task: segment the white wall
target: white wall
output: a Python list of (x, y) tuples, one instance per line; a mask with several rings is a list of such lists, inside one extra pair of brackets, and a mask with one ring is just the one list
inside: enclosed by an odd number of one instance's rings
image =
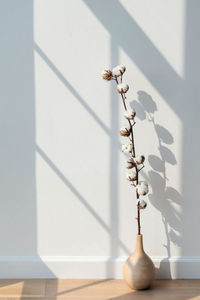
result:
[(199, 223), (198, 185), (199, 175), (199, 61), (199, 43), (200, 23), (198, 13), (200, 6), (199, 1), (117, 0), (52, 1), (11, 0), (0, 3), (1, 40), (0, 59), (0, 79), (2, 84), (0, 91), (1, 152), (0, 161), (0, 221), (0, 277), (120, 277), (123, 260), (134, 250), (136, 231), (136, 204), (134, 191), (125, 178), (125, 158), (120, 149), (119, 129), (124, 122), (122, 104), (116, 92), (114, 83), (106, 83), (99, 77), (103, 68), (123, 63), (128, 67), (124, 79), (130, 86), (128, 101), (137, 112), (137, 123), (135, 129), (136, 151), (146, 156), (145, 171), (141, 174), (151, 185), (147, 208), (142, 214), (142, 228), (145, 250), (156, 263), (158, 277), (200, 277), (200, 242), (198, 237)]

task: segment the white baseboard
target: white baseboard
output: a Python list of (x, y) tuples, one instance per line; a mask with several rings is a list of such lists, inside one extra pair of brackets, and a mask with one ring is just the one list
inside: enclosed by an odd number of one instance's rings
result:
[[(45, 256), (41, 257), (37, 256), (0, 256), (0, 278), (94, 278), (98, 279), (107, 278), (122, 278), (122, 274), (123, 264), (127, 257), (118, 257), (96, 256), (92, 257), (88, 256)], [(192, 278), (200, 278), (200, 257), (174, 257), (170, 258), (156, 257), (151, 257), (156, 267), (156, 278), (164, 279), (167, 278), (177, 279)]]

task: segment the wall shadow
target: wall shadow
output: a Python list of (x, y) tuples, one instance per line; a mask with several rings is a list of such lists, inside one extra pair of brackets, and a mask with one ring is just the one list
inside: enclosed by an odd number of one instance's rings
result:
[(91, 108), (87, 103), (81, 96), (79, 93), (71, 84), (65, 77), (58, 69), (55, 65), (43, 51), (37, 44), (38, 43), (34, 42), (34, 48), (35, 50), (45, 62), (54, 73), (65, 86), (74, 96), (76, 99), (81, 105), (88, 113), (99, 125), (104, 131), (106, 134), (110, 135), (110, 131), (99, 117)]
[[(105, 125), (99, 118), (91, 109), (85, 101), (81, 96), (70, 83), (57, 68), (47, 55), (44, 52), (35, 42), (34, 45), (35, 50), (54, 73), (57, 77), (70, 91), (83, 107), (89, 114), (100, 126), (110, 138), (110, 166), (109, 170), (110, 174), (109, 176), (110, 184), (109, 201), (110, 223), (108, 227), (106, 224), (84, 198), (76, 189), (72, 184), (53, 163), (54, 162), (50, 161), (46, 153), (36, 144), (36, 150), (41, 156), (71, 190), (102, 226), (106, 231), (109, 231), (110, 239), (110, 257), (118, 257), (118, 249), (121, 248), (125, 251), (126, 255), (130, 252), (124, 244), (119, 240), (118, 233), (119, 216), (118, 209), (118, 172), (119, 150), (121, 154), (121, 144), (119, 141), (119, 133), (118, 135), (119, 127), (119, 100), (117, 94), (113, 93), (113, 88), (117, 88), (116, 87), (114, 82), (111, 83), (110, 92), (110, 107), (111, 115), (110, 119), (111, 123), (109, 128), (105, 126)], [(116, 42), (111, 38), (110, 47), (110, 57), (111, 67), (118, 64), (118, 48)], [(107, 262), (107, 277), (110, 278), (115, 277), (115, 270), (113, 269), (114, 265)]]
[[(182, 152), (181, 171), (182, 197), (181, 201), (182, 215), (181, 241), (174, 234), (175, 231), (170, 233), (171, 239), (175, 239), (176, 243), (180, 245), (180, 256), (198, 256), (200, 249), (200, 239), (194, 239), (194, 235), (198, 235), (197, 229), (199, 225), (199, 215), (196, 210), (199, 206), (196, 199), (196, 195), (192, 194), (194, 186), (198, 186), (199, 171), (200, 163), (199, 157), (200, 143), (199, 131), (200, 123), (200, 119), (198, 115), (200, 106), (199, 73), (200, 64), (199, 57), (200, 43), (198, 37), (200, 33), (200, 20), (199, 16), (200, 2), (197, 0), (184, 0), (185, 18), (185, 23), (184, 68), (184, 78), (181, 78), (165, 58), (135, 21), (122, 4), (118, 1), (113, 0), (109, 1), (104, 0), (100, 1), (84, 0), (85, 3), (111, 35), (126, 54), (132, 59), (134, 63), (170, 106), (182, 122)], [(166, 189), (164, 176), (163, 153), (160, 152), (159, 158), (150, 157), (150, 162), (157, 168), (162, 168), (162, 172), (155, 170), (150, 174), (155, 193), (155, 185), (161, 184), (164, 199), (168, 199), (172, 198), (179, 203), (180, 195), (172, 189)], [(169, 213), (168, 216), (164, 215), (164, 222), (167, 217), (167, 223), (173, 224), (178, 229), (181, 222), (171, 220)], [(164, 151), (165, 160), (175, 158), (170, 156), (170, 153), (166, 153), (166, 147), (162, 140), (161, 151)], [(180, 271), (178, 265), (176, 272), (177, 276), (182, 276)], [(165, 201), (165, 210), (169, 205), (169, 201)], [(110, 18), (110, 11), (115, 17)], [(176, 217), (177, 221), (181, 217), (177, 215)], [(192, 172), (191, 169), (191, 158), (192, 160)], [(131, 32), (131, 34), (127, 35), (127, 32)]]
[[(103, 0), (99, 1), (87, 0), (83, 0), (88, 7), (107, 30), (118, 45), (133, 61), (140, 70), (165, 99), (179, 116), (182, 112), (180, 105), (179, 92), (183, 93), (183, 81), (161, 53), (121, 3), (119, 0), (109, 0), (111, 1)], [(110, 16), (112, 11), (112, 17)]]
[[(0, 193), (0, 217), (1, 221), (0, 232), (0, 238), (1, 242), (0, 251), (0, 256), (6, 257), (13, 256), (38, 256), (37, 247), (37, 215), (35, 165), (35, 94), (34, 71), (33, 15), (33, 1), (20, 0), (16, 1), (9, 0), (0, 2), (0, 38), (1, 42), (0, 53), (0, 80), (1, 84), (0, 93), (0, 135), (1, 139), (0, 156), (0, 180), (1, 184)], [(14, 270), (11, 263), (9, 268), (6, 270), (5, 276), (19, 277), (24, 271), (19, 267), (18, 271)], [(55, 276), (41, 260), (40, 265), (48, 276)], [(36, 272), (36, 276), (39, 278), (40, 274)]]
[[(198, 79), (199, 62), (198, 64), (199, 42), (195, 37), (199, 34), (200, 22), (197, 14), (200, 4), (197, 0), (186, 1), (186, 12), (185, 77), (183, 80), (170, 65), (144, 32), (133, 19), (119, 1), (99, 1), (86, 0), (84, 1), (109, 32), (112, 40), (117, 47), (121, 47), (134, 62), (167, 102), (182, 121), (183, 127), (183, 164), (182, 182), (184, 198), (183, 200), (180, 195), (173, 187), (167, 186), (166, 164), (176, 165), (176, 159), (174, 155), (166, 145), (173, 143), (173, 137), (166, 128), (154, 121), (154, 112), (147, 111), (153, 119), (151, 120), (158, 138), (158, 142), (159, 156), (149, 155), (149, 162), (153, 170), (148, 174), (152, 187), (152, 195), (150, 195), (150, 200), (155, 207), (162, 213), (162, 218), (167, 237), (167, 242), (165, 246), (167, 250), (167, 259), (171, 254), (171, 250), (170, 246), (172, 242), (181, 248), (182, 255), (187, 255), (191, 249), (189, 248), (192, 243), (192, 234), (193, 232), (191, 224), (192, 208), (196, 204), (195, 199), (191, 199), (190, 205), (187, 200), (190, 196), (190, 191), (194, 183), (198, 184), (197, 179), (198, 177), (197, 166), (193, 171), (192, 177), (188, 171), (190, 164), (188, 157), (198, 157), (200, 142), (198, 138), (198, 134), (199, 120), (198, 116), (199, 104), (196, 100), (199, 96)], [(183, 206), (184, 216), (180, 214), (178, 210), (175, 213), (172, 203)], [(66, 81), (56, 69), (52, 70), (59, 76), (63, 83), (75, 93)], [(117, 245), (115, 239), (111, 239), (111, 249), (115, 248), (117, 254)], [(194, 253), (198, 253), (200, 246), (200, 242), (196, 240)], [(139, 95), (140, 101), (145, 103), (147, 97), (144, 93)], [(105, 131), (109, 133), (98, 118), (93, 114), (94, 118)], [(198, 222), (198, 218), (193, 218), (192, 221), (193, 228), (197, 228)], [(90, 108), (86, 107), (78, 94), (77, 97), (83, 106), (92, 114)], [(111, 214), (111, 226), (116, 225), (116, 219)], [(127, 27), (132, 33), (133, 40), (127, 36)], [(111, 145), (115, 143), (115, 137), (111, 136)], [(196, 147), (188, 147), (191, 142), (196, 143)], [(115, 119), (112, 130), (115, 130), (117, 124)], [(110, 18), (110, 11), (117, 17)], [(114, 199), (112, 195), (116, 195), (116, 191), (113, 190), (111, 197)], [(114, 235), (117, 235), (118, 229), (115, 229)], [(113, 168), (113, 162), (111, 162), (111, 168)], [(49, 65), (52, 63), (46, 60)], [(183, 235), (184, 231), (188, 234)], [(110, 252), (114, 253), (115, 249)], [(137, 43), (133, 42), (137, 39)], [(190, 126), (186, 125), (190, 122)], [(196, 165), (199, 165), (199, 160)]]
[[(111, 227), (106, 224), (105, 222), (98, 214), (94, 209), (80, 193), (76, 188), (71, 182), (71, 181), (64, 176), (64, 175), (50, 159), (44, 151), (37, 145), (36, 144), (35, 148), (37, 152), (41, 157), (47, 164), (55, 173), (62, 181), (71, 191), (81, 203), (91, 214), (95, 219), (102, 227), (103, 229), (111, 235)], [(129, 252), (125, 244), (120, 240), (119, 240), (118, 236), (115, 236), (115, 239), (117, 239), (118, 245), (127, 253)]]
[(0, 173), (1, 186), (0, 193), (0, 217), (1, 221), (4, 226), (0, 226), (0, 236), (1, 240), (0, 255), (35, 255), (37, 251), (36, 244), (37, 239), (36, 224), (36, 199), (35, 176), (35, 153), (34, 149), (35, 135), (35, 129), (34, 68), (33, 45), (33, 5), (32, 1), (22, 1), (15, 2), (10, 0), (0, 3), (0, 28), (1, 32), (0, 65), (1, 63), (0, 74), (1, 87), (0, 92), (0, 134), (1, 138)]
[[(193, 212), (197, 205), (196, 197), (191, 197), (192, 186), (198, 186), (198, 175), (199, 165), (198, 154), (200, 149), (199, 132), (199, 84), (198, 80), (199, 70), (199, 42), (200, 20), (198, 14), (200, 3), (196, 0), (186, 1), (186, 27), (185, 50), (185, 80), (181, 79), (169, 65), (165, 59), (118, 1), (97, 1), (85, 0), (86, 3), (109, 31), (116, 46), (121, 46), (165, 99), (181, 119), (183, 124), (183, 158), (182, 162), (183, 168), (182, 181), (184, 201), (175, 189), (167, 186), (166, 163), (176, 165), (176, 158), (167, 146), (174, 142), (171, 133), (160, 124), (155, 123), (156, 104), (154, 100), (144, 92), (138, 94), (143, 118), (148, 113), (152, 119), (150, 121), (156, 132), (158, 139), (159, 156), (149, 155), (149, 162), (153, 170), (148, 174), (152, 187), (151, 202), (161, 213), (167, 236), (166, 246), (168, 258), (171, 254), (170, 246), (172, 242), (182, 248), (182, 255), (189, 255), (193, 244), (193, 254), (197, 255), (200, 249), (199, 239), (194, 240), (194, 229), (198, 228), (199, 222), (199, 216)], [(5, 256), (20, 255), (37, 256), (37, 216), (35, 170), (35, 126), (34, 61), (33, 50), (35, 46), (33, 39), (33, 2), (24, 0), (14, 1), (9, 0), (0, 3), (0, 20), (1, 40), (0, 59), (1, 63), (0, 74), (2, 85), (0, 91), (1, 152), (0, 161), (0, 178), (1, 182), (0, 197), (0, 215), (3, 226), (0, 227), (0, 236), (1, 240), (0, 255)], [(111, 250), (112, 254), (118, 253), (116, 239), (119, 229), (115, 229), (114, 235), (111, 241)], [(89, 108), (84, 106), (82, 99), (77, 95), (83, 105), (108, 135), (109, 131)], [(182, 216), (172, 208), (172, 202), (184, 205), (184, 216)], [(116, 177), (111, 182), (111, 207), (113, 206), (116, 195), (114, 188)], [(126, 36), (127, 28), (131, 29), (133, 38), (139, 42), (136, 44)], [(116, 225), (117, 219), (111, 213), (111, 228)], [(44, 268), (50, 276), (55, 276), (44, 263)], [(117, 119), (115, 119), (112, 127), (113, 135), (117, 125)], [(191, 157), (195, 162), (192, 172), (187, 171), (191, 169), (191, 161)], [(110, 11), (112, 11), (115, 18), (110, 18)], [(110, 145), (116, 144), (115, 136)], [(114, 160), (110, 164), (113, 169)], [(126, 247), (121, 244), (124, 250), (127, 251)], [(177, 232), (183, 237), (181, 240)], [(67, 85), (66, 81), (60, 78)], [(53, 70), (59, 74), (56, 69)]]
[(156, 102), (149, 94), (144, 91), (137, 91), (138, 99), (131, 102), (131, 106), (137, 110), (137, 117), (141, 120), (147, 119), (149, 123), (149, 126), (152, 126), (157, 138), (157, 142), (159, 155), (150, 154), (148, 157), (148, 162), (152, 169), (152, 170), (148, 172), (147, 179), (149, 181), (152, 191), (148, 196), (151, 203), (161, 214), (166, 236), (166, 244), (162, 246), (165, 247), (167, 254), (166, 258), (161, 261), (160, 266), (156, 271), (159, 278), (171, 278), (170, 264), (169, 260), (171, 256), (171, 245), (172, 243), (181, 248), (181, 240), (180, 236), (182, 235), (182, 216), (180, 210), (180, 206), (182, 203), (182, 198), (179, 192), (168, 184), (168, 180), (166, 168), (166, 164), (176, 165), (177, 163), (174, 153), (169, 149), (169, 145), (174, 144), (174, 138), (167, 128), (156, 122), (156, 113), (158, 113)]

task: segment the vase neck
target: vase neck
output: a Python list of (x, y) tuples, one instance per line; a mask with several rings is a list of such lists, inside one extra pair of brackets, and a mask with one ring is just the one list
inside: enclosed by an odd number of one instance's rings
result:
[(136, 242), (136, 251), (144, 252), (143, 247), (143, 236), (141, 235), (137, 235)]

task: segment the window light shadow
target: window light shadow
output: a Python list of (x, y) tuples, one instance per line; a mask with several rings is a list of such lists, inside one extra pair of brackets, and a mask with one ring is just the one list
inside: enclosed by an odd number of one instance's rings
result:
[[(111, 1), (104, 0), (100, 1), (84, 0), (85, 3), (111, 35), (111, 36), (116, 42), (133, 61), (150, 82), (151, 82), (158, 91), (168, 102), (178, 116), (181, 116), (180, 104), (175, 97), (177, 96), (176, 91), (178, 91), (184, 87), (184, 82), (176, 72), (169, 64), (165, 58), (141, 28), (118, 0), (109, 0)], [(112, 18), (110, 13), (112, 10)]]
[[(188, 256), (191, 250), (191, 244), (197, 256), (200, 250), (200, 244), (198, 240), (194, 239), (194, 228), (198, 228), (198, 218), (192, 210), (197, 206), (196, 197), (191, 197), (191, 191), (194, 186), (198, 186), (199, 171), (200, 163), (198, 158), (200, 149), (199, 129), (200, 125), (199, 113), (200, 103), (198, 100), (200, 98), (199, 79), (199, 72), (200, 66), (199, 55), (200, 45), (198, 37), (200, 34), (200, 22), (199, 15), (200, 3), (198, 0), (184, 1), (185, 16), (184, 75), (184, 79), (181, 78), (171, 66), (145, 33), (130, 15), (119, 1), (113, 0), (108, 1), (104, 0), (101, 1), (83, 0), (88, 7), (107, 30), (111, 36), (122, 49), (132, 60), (160, 94), (173, 110), (182, 122), (182, 154), (179, 161), (181, 164), (181, 180), (183, 200), (181, 205), (182, 209), (181, 221), (183, 225), (182, 231), (180, 255), (184, 256)], [(190, 157), (195, 159), (194, 167), (190, 173), (191, 165)], [(168, 155), (168, 159), (173, 158)], [(177, 163), (174, 159), (172, 163)], [(177, 269), (177, 275), (180, 270)], [(110, 13), (112, 10), (112, 18)]]
[[(47, 164), (56, 174), (62, 181), (80, 201), (83, 205), (91, 214), (102, 227), (107, 232), (110, 234), (110, 228), (98, 214), (85, 199), (73, 185), (64, 175), (48, 157), (42, 149), (37, 145), (36, 146), (36, 150), (37, 152), (43, 159)], [(124, 246), (123, 242), (118, 239), (117, 240), (119, 245), (128, 255), (129, 251), (125, 245)]]
[(59, 79), (69, 90), (84, 108), (96, 122), (97, 122), (107, 135), (110, 135), (110, 131), (109, 129), (97, 115), (85, 101), (70, 83), (58, 69), (55, 65), (47, 56), (37, 44), (38, 43), (34, 43), (34, 48), (35, 50), (46, 63), (49, 67), (55, 74)]

